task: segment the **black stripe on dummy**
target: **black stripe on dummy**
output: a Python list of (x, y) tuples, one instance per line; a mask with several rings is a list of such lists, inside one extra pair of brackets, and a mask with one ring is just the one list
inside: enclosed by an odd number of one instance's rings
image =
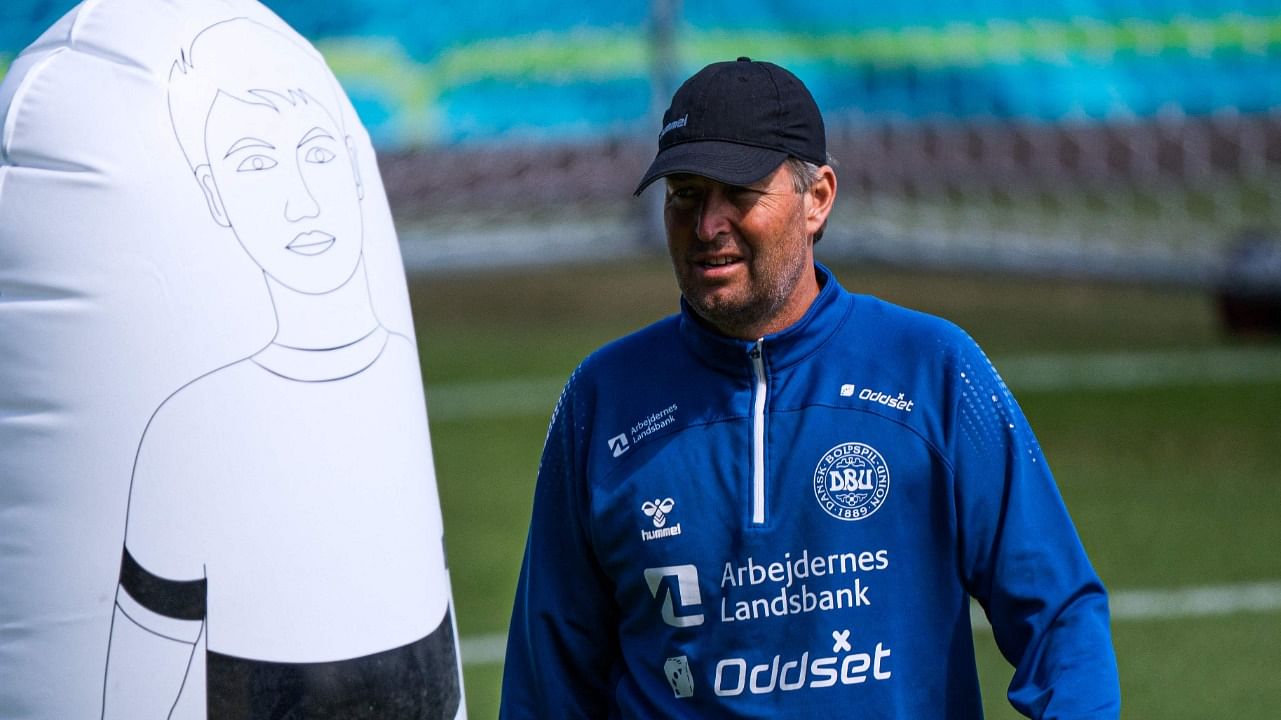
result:
[(202, 620), (206, 614), (206, 579), (183, 581), (170, 580), (151, 574), (136, 561), (126, 547), (121, 561), (120, 585), (134, 600), (147, 609), (163, 616), (184, 620)]
[(207, 652), (207, 717), (223, 720), (269, 720), (279, 718), (306, 718), (310, 720), (454, 720), (462, 701), (451, 614), (448, 610), (439, 626), (425, 637), (397, 648), (353, 659), (313, 663), (278, 663), (224, 655), (211, 650)]

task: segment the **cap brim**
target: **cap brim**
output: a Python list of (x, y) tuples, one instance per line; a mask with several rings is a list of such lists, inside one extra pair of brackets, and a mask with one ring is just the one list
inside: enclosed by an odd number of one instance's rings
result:
[(770, 174), (788, 157), (786, 152), (731, 142), (712, 140), (699, 140), (677, 144), (660, 151), (643, 177), (634, 193), (638, 195), (655, 180), (669, 175), (686, 173), (706, 177), (729, 185), (746, 185), (754, 183)]

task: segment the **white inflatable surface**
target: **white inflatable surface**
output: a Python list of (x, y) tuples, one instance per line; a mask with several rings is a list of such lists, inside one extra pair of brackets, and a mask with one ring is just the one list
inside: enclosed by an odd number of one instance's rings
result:
[(262, 6), (248, 0), (86, 0), (16, 58), (0, 89), (0, 714), (5, 718), (463, 718), (461, 674), (421, 378), (401, 261), (373, 150), (345, 95), (315, 49)]

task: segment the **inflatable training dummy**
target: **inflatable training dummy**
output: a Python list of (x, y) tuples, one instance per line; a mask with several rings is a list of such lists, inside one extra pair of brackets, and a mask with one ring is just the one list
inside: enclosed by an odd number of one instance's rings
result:
[(0, 698), (0, 714), (9, 720), (83, 718), (464, 718), (460, 666), (421, 377), (398, 248), (372, 148), (347, 99), (316, 50), (269, 11), (251, 0), (86, 0), (17, 57), (0, 87)]

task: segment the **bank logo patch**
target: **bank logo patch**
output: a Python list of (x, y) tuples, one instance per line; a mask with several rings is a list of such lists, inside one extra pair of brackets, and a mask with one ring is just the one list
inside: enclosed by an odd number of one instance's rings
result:
[(644, 569), (644, 576), (652, 596), (656, 599), (661, 598), (661, 615), (666, 624), (679, 628), (699, 626), (704, 623), (704, 614), (700, 612), (689, 612), (701, 610), (701, 593), (699, 589), (697, 567), (691, 564)]
[(674, 424), (676, 420), (677, 404), (673, 404), (651, 413), (632, 425), (629, 432), (624, 432), (609, 438), (607, 442), (614, 458), (618, 458), (630, 450), (632, 445), (640, 442), (651, 435)]
[(863, 443), (850, 442), (837, 445), (824, 454), (818, 463), (813, 478), (815, 497), (823, 510), (833, 517), (847, 521), (856, 521), (868, 517), (881, 507), (888, 496), (890, 481), (889, 469), (882, 455), (875, 449)]
[(627, 435), (624, 433), (609, 439), (608, 444), (615, 458), (619, 457), (630, 449), (630, 444)]
[(694, 681), (687, 656), (683, 655), (666, 659), (664, 666), (664, 672), (676, 698), (685, 698), (692, 697), (694, 693)]

